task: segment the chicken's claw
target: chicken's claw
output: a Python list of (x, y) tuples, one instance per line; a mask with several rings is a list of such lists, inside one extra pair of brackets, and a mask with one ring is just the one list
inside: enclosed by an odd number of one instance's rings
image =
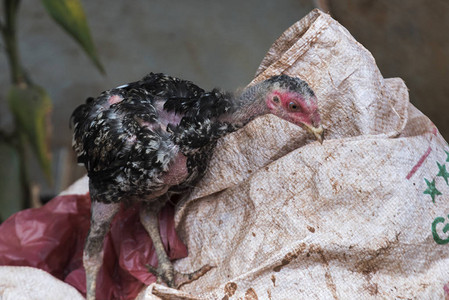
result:
[(204, 275), (214, 267), (208, 264), (205, 265), (199, 269), (191, 273), (181, 273), (174, 270), (174, 281), (166, 280), (171, 277), (170, 274), (166, 274), (166, 270), (169, 268), (156, 268), (152, 266), (147, 264), (146, 266), (151, 273), (157, 277), (157, 282), (159, 283), (164, 282), (170, 287), (178, 289), (182, 286), (190, 283), (198, 279)]

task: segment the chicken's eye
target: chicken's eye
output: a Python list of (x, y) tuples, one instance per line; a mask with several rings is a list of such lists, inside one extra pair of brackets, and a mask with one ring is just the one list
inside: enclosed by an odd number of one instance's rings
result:
[(296, 112), (300, 110), (299, 104), (298, 106), (296, 103), (292, 102), (290, 102), (288, 106), (289, 111), (291, 111)]
[(272, 98), (273, 102), (278, 103), (280, 103), (280, 100), (278, 96), (275, 96)]

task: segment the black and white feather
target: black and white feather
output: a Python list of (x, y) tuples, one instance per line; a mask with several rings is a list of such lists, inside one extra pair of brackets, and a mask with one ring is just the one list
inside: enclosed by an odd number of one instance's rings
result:
[(151, 73), (141, 80), (104, 92), (96, 99), (90, 98), (73, 112), (72, 119), (74, 130), (73, 146), (78, 156), (78, 162), (85, 165), (90, 179), (91, 198), (104, 203), (119, 202), (125, 196), (144, 197), (168, 189), (163, 177), (180, 153), (186, 156), (188, 173), (184, 181), (172, 189), (181, 190), (194, 184), (205, 170), (207, 161), (218, 137), (237, 129), (228, 123), (218, 122), (217, 117), (231, 108), (230, 96), (215, 89), (208, 93), (191, 82), (160, 74)]

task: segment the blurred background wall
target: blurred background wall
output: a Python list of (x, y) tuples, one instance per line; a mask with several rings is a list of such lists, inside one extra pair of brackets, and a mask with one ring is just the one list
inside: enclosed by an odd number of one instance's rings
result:
[[(449, 69), (449, 17), (449, 2), (442, 0), (429, 1), (419, 0), (398, 1), (374, 0), (274, 0), (270, 1), (248, 0), (210, 1), (202, 0), (180, 1), (147, 0), (129, 1), (109, 0), (83, 1), (83, 5), (100, 58), (106, 70), (105, 77), (99, 73), (77, 45), (50, 19), (39, 1), (23, 0), (18, 19), (19, 45), (23, 63), (36, 83), (44, 87), (49, 93), (53, 102), (53, 133), (52, 142), (54, 187), (47, 186), (39, 171), (31, 172), (32, 180), (42, 184), (42, 195), (54, 196), (84, 173), (84, 168), (76, 166), (71, 146), (71, 132), (69, 128), (70, 113), (89, 96), (96, 96), (102, 91), (140, 78), (148, 72), (162, 72), (193, 81), (205, 89), (216, 87), (232, 90), (244, 86), (251, 81), (258, 66), (272, 43), (290, 26), (317, 6), (328, 12), (348, 29), (354, 37), (372, 52), (384, 77), (402, 77), (410, 89), (411, 101), (434, 121), (445, 137), (449, 139), (449, 120), (446, 116), (449, 106), (449, 86), (446, 82)], [(0, 127), (8, 129), (12, 122), (4, 100), (9, 84), (8, 64), (4, 55), (0, 55)]]

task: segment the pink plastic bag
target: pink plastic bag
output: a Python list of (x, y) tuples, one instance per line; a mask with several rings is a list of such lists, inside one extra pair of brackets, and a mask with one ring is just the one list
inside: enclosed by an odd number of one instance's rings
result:
[[(82, 254), (85, 240), (90, 224), (90, 196), (86, 195), (70, 195), (58, 196), (42, 207), (34, 209), (29, 209), (16, 213), (0, 225), (0, 265), (21, 266), (29, 266), (38, 268), (46, 271), (76, 288), (85, 295), (86, 290), (85, 283), (85, 273), (82, 264)], [(155, 276), (148, 272), (146, 264), (157, 265), (156, 255), (150, 238), (140, 222), (138, 213), (139, 203), (127, 208), (123, 207), (114, 219), (104, 244), (105, 249), (104, 262), (99, 274), (97, 284), (97, 299), (134, 299), (143, 287), (156, 281)], [(177, 236), (175, 231), (173, 217), (174, 211), (172, 206), (166, 206), (161, 212), (159, 216), (161, 237), (171, 259), (179, 259), (187, 256), (187, 249)]]

